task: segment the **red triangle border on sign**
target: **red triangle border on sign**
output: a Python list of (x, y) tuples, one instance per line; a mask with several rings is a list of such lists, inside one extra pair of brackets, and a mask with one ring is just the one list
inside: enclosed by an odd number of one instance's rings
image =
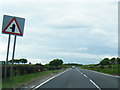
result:
[[(5, 29), (4, 27), (3, 33), (11, 34), (16, 35), (21, 35), (22, 36), (23, 35), (18, 23), (16, 19), (17, 18), (13, 18), (8, 24), (6, 27)], [(15, 21), (17, 26), (20, 33), (7, 32), (6, 30), (13, 21)]]

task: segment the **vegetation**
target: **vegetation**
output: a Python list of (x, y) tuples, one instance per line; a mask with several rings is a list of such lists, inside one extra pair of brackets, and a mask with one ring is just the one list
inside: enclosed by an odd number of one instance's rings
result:
[(110, 64), (109, 59), (110, 58), (104, 58), (100, 63), (100, 65), (109, 65)]
[(114, 57), (110, 59), (109, 58), (105, 58), (102, 60), (97, 64), (85, 65), (81, 66), (81, 68), (92, 70), (93, 70), (105, 73), (116, 75), (120, 75), (120, 58), (119, 57), (115, 58)]
[[(97, 64), (85, 65), (73, 63), (63, 64), (63, 60), (61, 59), (54, 59), (47, 64), (45, 65), (40, 64), (42, 63), (31, 64), (31, 61), (29, 64), (25, 64), (27, 63), (27, 59), (14, 59), (13, 61), (14, 65), (10, 64), (12, 63), (12, 60), (9, 61), (7, 69), (7, 75), (6, 79), (4, 76), (5, 66), (5, 61), (1, 61), (0, 63), (3, 64), (2, 67), (2, 76), (3, 88), (12, 88), (12, 87), (28, 81), (33, 80), (36, 76), (36, 78), (41, 76), (43, 75), (47, 75), (51, 73), (55, 73), (60, 71), (59, 70), (66, 68), (68, 68), (72, 66), (77, 66), (75, 67), (80, 66), (82, 68), (86, 69), (93, 70), (105, 73), (113, 74), (118, 75), (120, 75), (120, 59), (119, 57), (115, 58), (114, 57), (110, 59), (109, 58), (105, 58), (102, 60)], [(13, 68), (13, 73), (12, 80), (10, 76), (11, 71), (11, 65)]]
[[(15, 59), (13, 60), (14, 64), (12, 66), (11, 62), (12, 64), (12, 60), (9, 61), (7, 68), (7, 76), (5, 77), (4, 78), (5, 74), (4, 76), (5, 72), (5, 62), (3, 63), (3, 61), (2, 60), (3, 65), (2, 66), (2, 77), (3, 79), (8, 78), (10, 78), (11, 75), (15, 77), (17, 76), (21, 76), (22, 75), (36, 73), (45, 71), (50, 70), (57, 70), (65, 67), (61, 66), (63, 65), (63, 61), (60, 59), (56, 59), (52, 60), (49, 64), (43, 65), (41, 63), (37, 63), (33, 65), (34, 64), (28, 63), (30, 64), (24, 64), (27, 63), (27, 59), (23, 59), (25, 58), (21, 59)], [(11, 74), (11, 66), (13, 69), (13, 73)]]
[[(55, 59), (49, 62), (49, 64), (43, 65), (41, 63), (37, 63), (33, 65), (34, 64), (28, 63), (30, 64), (24, 64), (27, 63), (27, 59), (15, 59), (13, 60), (14, 64), (12, 66), (11, 62), (12, 64), (12, 60), (9, 61), (7, 68), (7, 77), (4, 77), (5, 71), (5, 61), (4, 63), (2, 62), (3, 63), (2, 68), (2, 78), (3, 88), (11, 88), (18, 85), (22, 84), (22, 83), (30, 81), (38, 77), (44, 76), (45, 75), (49, 75), (51, 73), (55, 73), (59, 72), (64, 69), (68, 67), (65, 67), (63, 64), (63, 60), (59, 59)], [(13, 75), (11, 79), (11, 66), (13, 68), (13, 72), (12, 76)]]
[(0, 61), (0, 64), (5, 65), (5, 61)]
[(111, 65), (120, 64), (120, 58), (119, 57), (115, 58), (114, 57), (110, 59), (109, 58), (105, 58), (101, 61), (100, 62), (99, 64), (102, 65)]
[(15, 76), (17, 77), (3, 79), (2, 83), (2, 85), (3, 83), (2, 88), (13, 88), (21, 86), (23, 83), (26, 83), (34, 80), (39, 78), (40, 77), (52, 74), (57, 73), (63, 71), (61, 70), (51, 70), (51, 71), (37, 72), (39, 73), (31, 74), (27, 74), (20, 76)]
[(48, 64), (51, 66), (56, 67), (60, 67), (63, 63), (64, 62), (60, 59), (55, 59)]
[[(21, 58), (23, 59), (14, 59), (13, 62), (15, 64), (21, 64), (19, 63), (23, 64), (27, 63), (27, 59)], [(13, 63), (12, 62), (12, 60), (8, 61), (9, 64)]]
[[(31, 65), (8, 65), (7, 68), (7, 78), (10, 78), (11, 74), (10, 76), (11, 72), (11, 66), (13, 69), (13, 74), (11, 75), (16, 76), (21, 76), (22, 75), (35, 73), (45, 71), (45, 68), (43, 66)], [(5, 67), (6, 66), (2, 65), (2, 76), (3, 80), (5, 78), (4, 75), (5, 71)]]

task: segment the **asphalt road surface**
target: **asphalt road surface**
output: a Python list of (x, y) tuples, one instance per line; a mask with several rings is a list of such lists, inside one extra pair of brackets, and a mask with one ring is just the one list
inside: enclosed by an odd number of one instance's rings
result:
[(120, 78), (109, 75), (104, 74), (95, 72), (94, 71), (78, 68), (73, 68), (75, 69), (71, 69), (67, 70), (60, 74), (52, 78), (51, 78), (48, 80), (37, 86), (35, 90), (37, 90), (41, 88), (92, 88), (96, 90), (102, 90), (104, 88), (111, 88), (115, 90), (117, 90), (114, 88), (118, 88), (118, 83), (119, 85), (118, 80)]

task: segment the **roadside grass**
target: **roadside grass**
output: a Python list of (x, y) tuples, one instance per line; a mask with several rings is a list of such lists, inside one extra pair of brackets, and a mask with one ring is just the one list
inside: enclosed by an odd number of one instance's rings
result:
[[(103, 66), (104, 68), (101, 68), (97, 66), (87, 65), (81, 67), (81, 68), (88, 69), (88, 70), (94, 70), (94, 71), (102, 72), (102, 73), (111, 74), (111, 75), (119, 75), (120, 76), (120, 65), (105, 65), (105, 66)], [(92, 68), (90, 68), (92, 66)], [(90, 67), (89, 67), (90, 66)], [(110, 68), (109, 68), (110, 67)]]
[(85, 68), (87, 69), (96, 71), (109, 74), (116, 75), (120, 75), (120, 72), (119, 74), (120, 70), (116, 69), (106, 69), (94, 68)]
[(39, 77), (41, 77), (47, 75), (53, 74), (63, 71), (63, 69), (61, 70), (54, 70), (41, 72), (33, 74), (28, 74), (20, 76), (18, 76), (11, 78), (3, 79), (2, 82), (2, 88), (13, 88), (20, 85), (35, 79)]

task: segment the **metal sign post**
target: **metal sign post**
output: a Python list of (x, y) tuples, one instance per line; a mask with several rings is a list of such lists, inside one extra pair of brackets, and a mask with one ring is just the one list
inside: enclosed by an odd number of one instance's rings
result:
[(15, 51), (16, 39), (17, 38), (15, 34), (14, 41), (13, 51), (12, 58), (12, 65), (13, 63)]
[(15, 51), (16, 42), (16, 38), (17, 38), (15, 34), (14, 41), (13, 52), (12, 56), (12, 60), (11, 71), (11, 75), (10, 75), (12, 78), (13, 74), (13, 64), (15, 63), (13, 63)]
[(5, 77), (4, 75), (5, 79), (7, 75), (7, 70), (8, 60), (9, 52), (10, 42), (11, 36), (10, 34), (8, 38), (8, 42), (7, 53), (5, 66)]

